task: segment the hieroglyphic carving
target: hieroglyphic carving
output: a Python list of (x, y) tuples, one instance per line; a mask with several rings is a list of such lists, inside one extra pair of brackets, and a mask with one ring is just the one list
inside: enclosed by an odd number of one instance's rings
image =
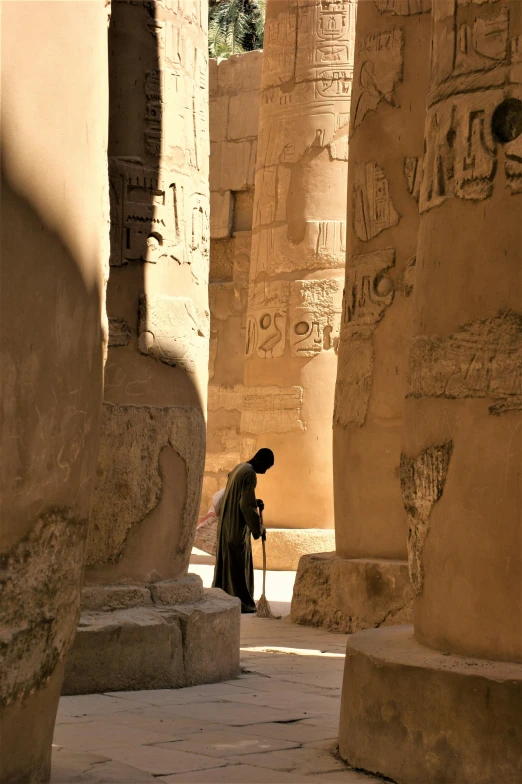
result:
[(409, 373), (407, 385), (407, 396), (414, 397), (477, 398), (496, 398), (492, 413), (510, 409), (509, 401), (520, 399), (522, 392), (522, 315), (509, 311), (492, 318), (467, 324), (460, 330), (444, 338), (436, 336), (417, 336), (413, 338), (410, 355)]
[(251, 357), (254, 353), (261, 358), (274, 358), (283, 356), (285, 349), (286, 326), (288, 306), (289, 282), (285, 281), (278, 281), (269, 283), (252, 284), (249, 293), (248, 315), (246, 330), (246, 355)]
[(389, 191), (389, 183), (383, 168), (376, 163), (368, 162), (354, 164), (354, 184), (352, 212), (353, 227), (358, 238), (364, 241), (368, 241), (384, 230), (398, 224), (400, 217), (393, 205)]
[(422, 451), (417, 457), (411, 458), (401, 453), (400, 468), (400, 477), (403, 503), (407, 514), (408, 524), (408, 559), (410, 578), (415, 595), (422, 593), (424, 580), (423, 551), (429, 528), (430, 518), (434, 504), (441, 498), (446, 480), (453, 448), (453, 441), (448, 441), (440, 444), (435, 444)]
[(138, 344), (140, 351), (170, 365), (183, 367), (187, 372), (194, 373), (199, 359), (205, 356), (208, 333), (208, 313), (202, 314), (190, 299), (182, 297), (156, 296), (143, 295), (140, 300), (139, 339)]
[(292, 355), (301, 357), (313, 356), (324, 350), (337, 350), (339, 337), (342, 305), (342, 284), (340, 280), (332, 279), (325, 280), (309, 280), (295, 281), (291, 282), (289, 316), (289, 342)]
[(432, 6), (432, 0), (374, 0), (376, 7), (381, 14), (386, 14), (402, 16), (406, 16), (424, 13), (430, 11)]
[(241, 410), (243, 401), (243, 385), (226, 386), (213, 384), (209, 386), (208, 395), (208, 411), (215, 411), (221, 408), (228, 410)]
[(492, 120), (506, 98), (505, 85), (511, 83), (508, 101), (517, 100), (516, 96), (522, 97), (522, 78), (518, 38), (510, 35), (510, 17), (508, 8), (498, 7), (497, 14), (492, 14), (492, 2), (473, 2), (469, 0), (447, 0), (434, 5), (434, 17), (432, 60), (432, 81), (426, 125), (426, 150), (423, 167), (423, 180), (420, 192), (420, 210), (424, 212), (443, 203), (446, 199), (455, 196), (462, 199), (483, 200), (491, 196), (497, 171), (498, 143), (506, 144), (505, 171), (508, 186), (513, 194), (521, 193), (522, 169), (520, 157), (520, 128), (508, 138), (500, 138), (492, 132)]
[(353, 131), (359, 126), (368, 112), (375, 110), (381, 101), (394, 105), (393, 93), (396, 83), (402, 80), (403, 58), (403, 42), (404, 38), (402, 28), (373, 34), (357, 42), (357, 51), (356, 70), (354, 74), (353, 99)]
[(346, 252), (346, 221), (320, 220), (308, 220), (306, 223), (304, 245), (308, 254), (324, 262), (323, 266), (334, 266), (344, 265)]
[(393, 247), (351, 257), (347, 263), (346, 281), (343, 302), (342, 329), (365, 334), (371, 333), (384, 314), (385, 310), (391, 305), (394, 297), (394, 285), (392, 279), (387, 273), (389, 269), (395, 265), (395, 252)]
[(409, 156), (404, 159), (404, 174), (408, 191), (418, 203), (420, 196), (420, 190), (422, 179), (422, 158), (413, 156)]
[(111, 266), (120, 266), (132, 261), (145, 261), (156, 263), (165, 258), (175, 259), (179, 264), (191, 263), (204, 268), (208, 265), (209, 215), (208, 196), (195, 191), (191, 179), (182, 175), (141, 165), (138, 158), (132, 162), (119, 158), (112, 158), (109, 162), (111, 209)]
[(242, 430), (246, 433), (265, 433), (272, 432), (281, 433), (304, 430), (305, 426), (301, 419), (301, 410), (303, 395), (303, 388), (298, 386), (287, 388), (272, 386), (244, 387), (243, 402)]

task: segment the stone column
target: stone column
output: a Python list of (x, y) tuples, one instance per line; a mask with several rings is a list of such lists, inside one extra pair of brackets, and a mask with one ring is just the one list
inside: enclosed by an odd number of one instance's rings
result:
[(343, 692), (340, 739), (341, 755), (353, 764), (405, 782), (514, 783), (522, 779), (522, 647), (522, 277), (522, 239), (520, 225), (522, 190), (522, 72), (521, 67), (522, 9), (518, 0), (477, 4), (452, 1), (433, 4), (431, 79), (426, 121), (412, 343), (410, 350), (401, 474), (402, 495), (408, 522), (408, 557), (415, 598), (414, 626), (361, 632), (349, 641)]
[(411, 323), (418, 223), (419, 158), (423, 151), (423, 121), (428, 84), (430, 25), (428, 0), (365, 0), (358, 4), (348, 179), (347, 264), (334, 410), (333, 440), (336, 553), (324, 553), (305, 557), (299, 567), (292, 606), (292, 620), (345, 632), (381, 625), (412, 622), (412, 593), (409, 583), (406, 546), (407, 526), (401, 498), (399, 470), (407, 360)]
[(67, 651), (72, 643), (79, 617), (82, 572), (100, 426), (106, 329), (104, 301), (109, 251), (107, 152), (107, 45), (108, 5), (102, 0), (86, 3), (44, 2), (11, 2), (2, 4), (2, 127), (0, 345), (2, 423), (1, 440), (2, 464), (0, 542), (0, 779), (3, 784), (28, 784), (49, 781), (53, 730)]
[(274, 449), (276, 465), (259, 483), (259, 492), (265, 502), (265, 522), (272, 528), (292, 529), (277, 542), (273, 531), (271, 553), (278, 551), (287, 563), (273, 563), (271, 568), (295, 568), (299, 554), (333, 545), (333, 506), (331, 486), (331, 415), (341, 311), (342, 275), (345, 260), (347, 139), (352, 73), (352, 57), (355, 5), (352, 1), (330, 2), (268, 0), (266, 15), (248, 309), (242, 426), (243, 458), (249, 458), (260, 446)]
[[(209, 245), (207, 4), (198, 0), (128, 2), (114, 0), (109, 35), (110, 116), (109, 123), (109, 166), (111, 194), (111, 270), (108, 287), (109, 345), (98, 472), (88, 544), (82, 622), (68, 664), (65, 685), (68, 694), (119, 688), (159, 688), (220, 679), (238, 671), (238, 603), (218, 590), (204, 598), (201, 580), (187, 573), (199, 505), (205, 454), (205, 424), (209, 331), (208, 294), (208, 249)], [(230, 633), (224, 636), (217, 627), (224, 616), (230, 616)], [(209, 655), (216, 645), (215, 662)]]

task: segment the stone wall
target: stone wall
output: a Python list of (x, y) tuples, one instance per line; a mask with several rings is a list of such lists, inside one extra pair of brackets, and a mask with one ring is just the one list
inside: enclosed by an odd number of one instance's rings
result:
[(225, 486), (228, 472), (240, 461), (240, 429), (243, 394), (244, 355), (247, 290), (250, 262), (252, 215), (254, 191), (254, 170), (257, 142), (262, 51), (254, 51), (220, 60), (210, 60), (209, 88), (210, 132), (210, 277), (209, 295), (210, 315), (210, 348), (208, 408), (207, 448), (201, 511), (206, 512), (216, 491)]
[(52, 738), (66, 655), (73, 641), (80, 612), (81, 583), (100, 427), (104, 358), (106, 347), (105, 286), (108, 270), (109, 210), (107, 164), (107, 29), (109, 8), (105, 0), (84, 3), (2, 3), (2, 133), (0, 333), (1, 396), (2, 408), (1, 449), (2, 453), (0, 547), (0, 747), (0, 779), (3, 784), (40, 784), (49, 780)]

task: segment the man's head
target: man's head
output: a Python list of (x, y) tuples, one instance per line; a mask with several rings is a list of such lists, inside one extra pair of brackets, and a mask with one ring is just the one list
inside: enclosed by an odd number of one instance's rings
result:
[(274, 455), (271, 449), (263, 448), (256, 453), (252, 459), (248, 461), (252, 466), (257, 474), (265, 474), (267, 470), (274, 465)]

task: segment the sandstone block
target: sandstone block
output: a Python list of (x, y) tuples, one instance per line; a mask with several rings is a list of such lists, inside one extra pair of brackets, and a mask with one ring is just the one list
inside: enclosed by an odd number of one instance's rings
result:
[(185, 667), (185, 686), (222, 681), (237, 677), (240, 670), (240, 601), (235, 597), (231, 597), (218, 588), (205, 590), (205, 601), (188, 605), (177, 606), (173, 611), (179, 622), (183, 637), (183, 648)]
[(168, 621), (152, 609), (142, 607), (112, 612), (86, 614), (82, 615), (74, 643), (67, 660), (62, 694), (76, 694), (123, 690), (173, 688), (185, 686), (182, 634), (179, 622), (174, 617)]
[(262, 51), (256, 50), (245, 54), (232, 56), (219, 62), (217, 70), (218, 74), (218, 82), (219, 92), (233, 94), (252, 89), (259, 89), (261, 79), (262, 57)]
[(218, 61), (212, 57), (209, 61), (209, 97), (212, 98), (216, 96), (218, 91)]
[(211, 239), (219, 239), (226, 238), (231, 236), (234, 204), (232, 195), (230, 189), (223, 192), (212, 191), (210, 195), (210, 233)]
[(341, 757), (354, 767), (377, 773), (383, 773), (402, 784), (438, 784), (442, 782), (457, 782), (461, 784), (518, 784), (522, 779), (522, 723), (522, 665), (461, 657), (432, 650), (414, 641), (412, 626), (398, 626), (393, 628), (362, 631), (348, 640), (344, 677), (339, 743)]
[(229, 96), (220, 96), (211, 99), (209, 102), (209, 115), (210, 137), (211, 142), (218, 142), (226, 139), (227, 135), (229, 104)]
[(409, 581), (408, 562), (383, 559), (343, 559), (332, 552), (307, 555), (301, 558), (295, 582), (291, 608), (291, 620), (295, 623), (320, 627), (336, 632), (351, 633), (364, 629), (381, 626), (407, 623), (412, 621), (412, 608), (413, 592)]
[(238, 191), (253, 187), (254, 177), (255, 151), (256, 146), (254, 141), (248, 140), (224, 142), (219, 143), (219, 150), (215, 148), (218, 143), (214, 142), (211, 146), (210, 191), (229, 190)]
[(151, 605), (152, 603), (149, 590), (141, 586), (125, 585), (94, 585), (83, 587), (82, 594), (81, 608), (83, 613), (98, 612), (106, 612), (125, 609), (129, 609), (138, 606)]
[(227, 138), (231, 140), (236, 140), (249, 137), (257, 137), (258, 129), (259, 107), (259, 90), (250, 90), (230, 97), (228, 116), (228, 125)]
[[(267, 532), (266, 550), (267, 562), (267, 569), (283, 571), (290, 570), (297, 570), (302, 556), (310, 554), (332, 550), (335, 548), (335, 532), (331, 529), (283, 529), (269, 528)], [(261, 540), (252, 542), (254, 568), (262, 570), (262, 547)]]
[(156, 604), (165, 605), (175, 605), (201, 601), (204, 596), (203, 583), (200, 575), (188, 574), (186, 577), (175, 580), (168, 580), (150, 584), (148, 588), (152, 597), (152, 601)]

